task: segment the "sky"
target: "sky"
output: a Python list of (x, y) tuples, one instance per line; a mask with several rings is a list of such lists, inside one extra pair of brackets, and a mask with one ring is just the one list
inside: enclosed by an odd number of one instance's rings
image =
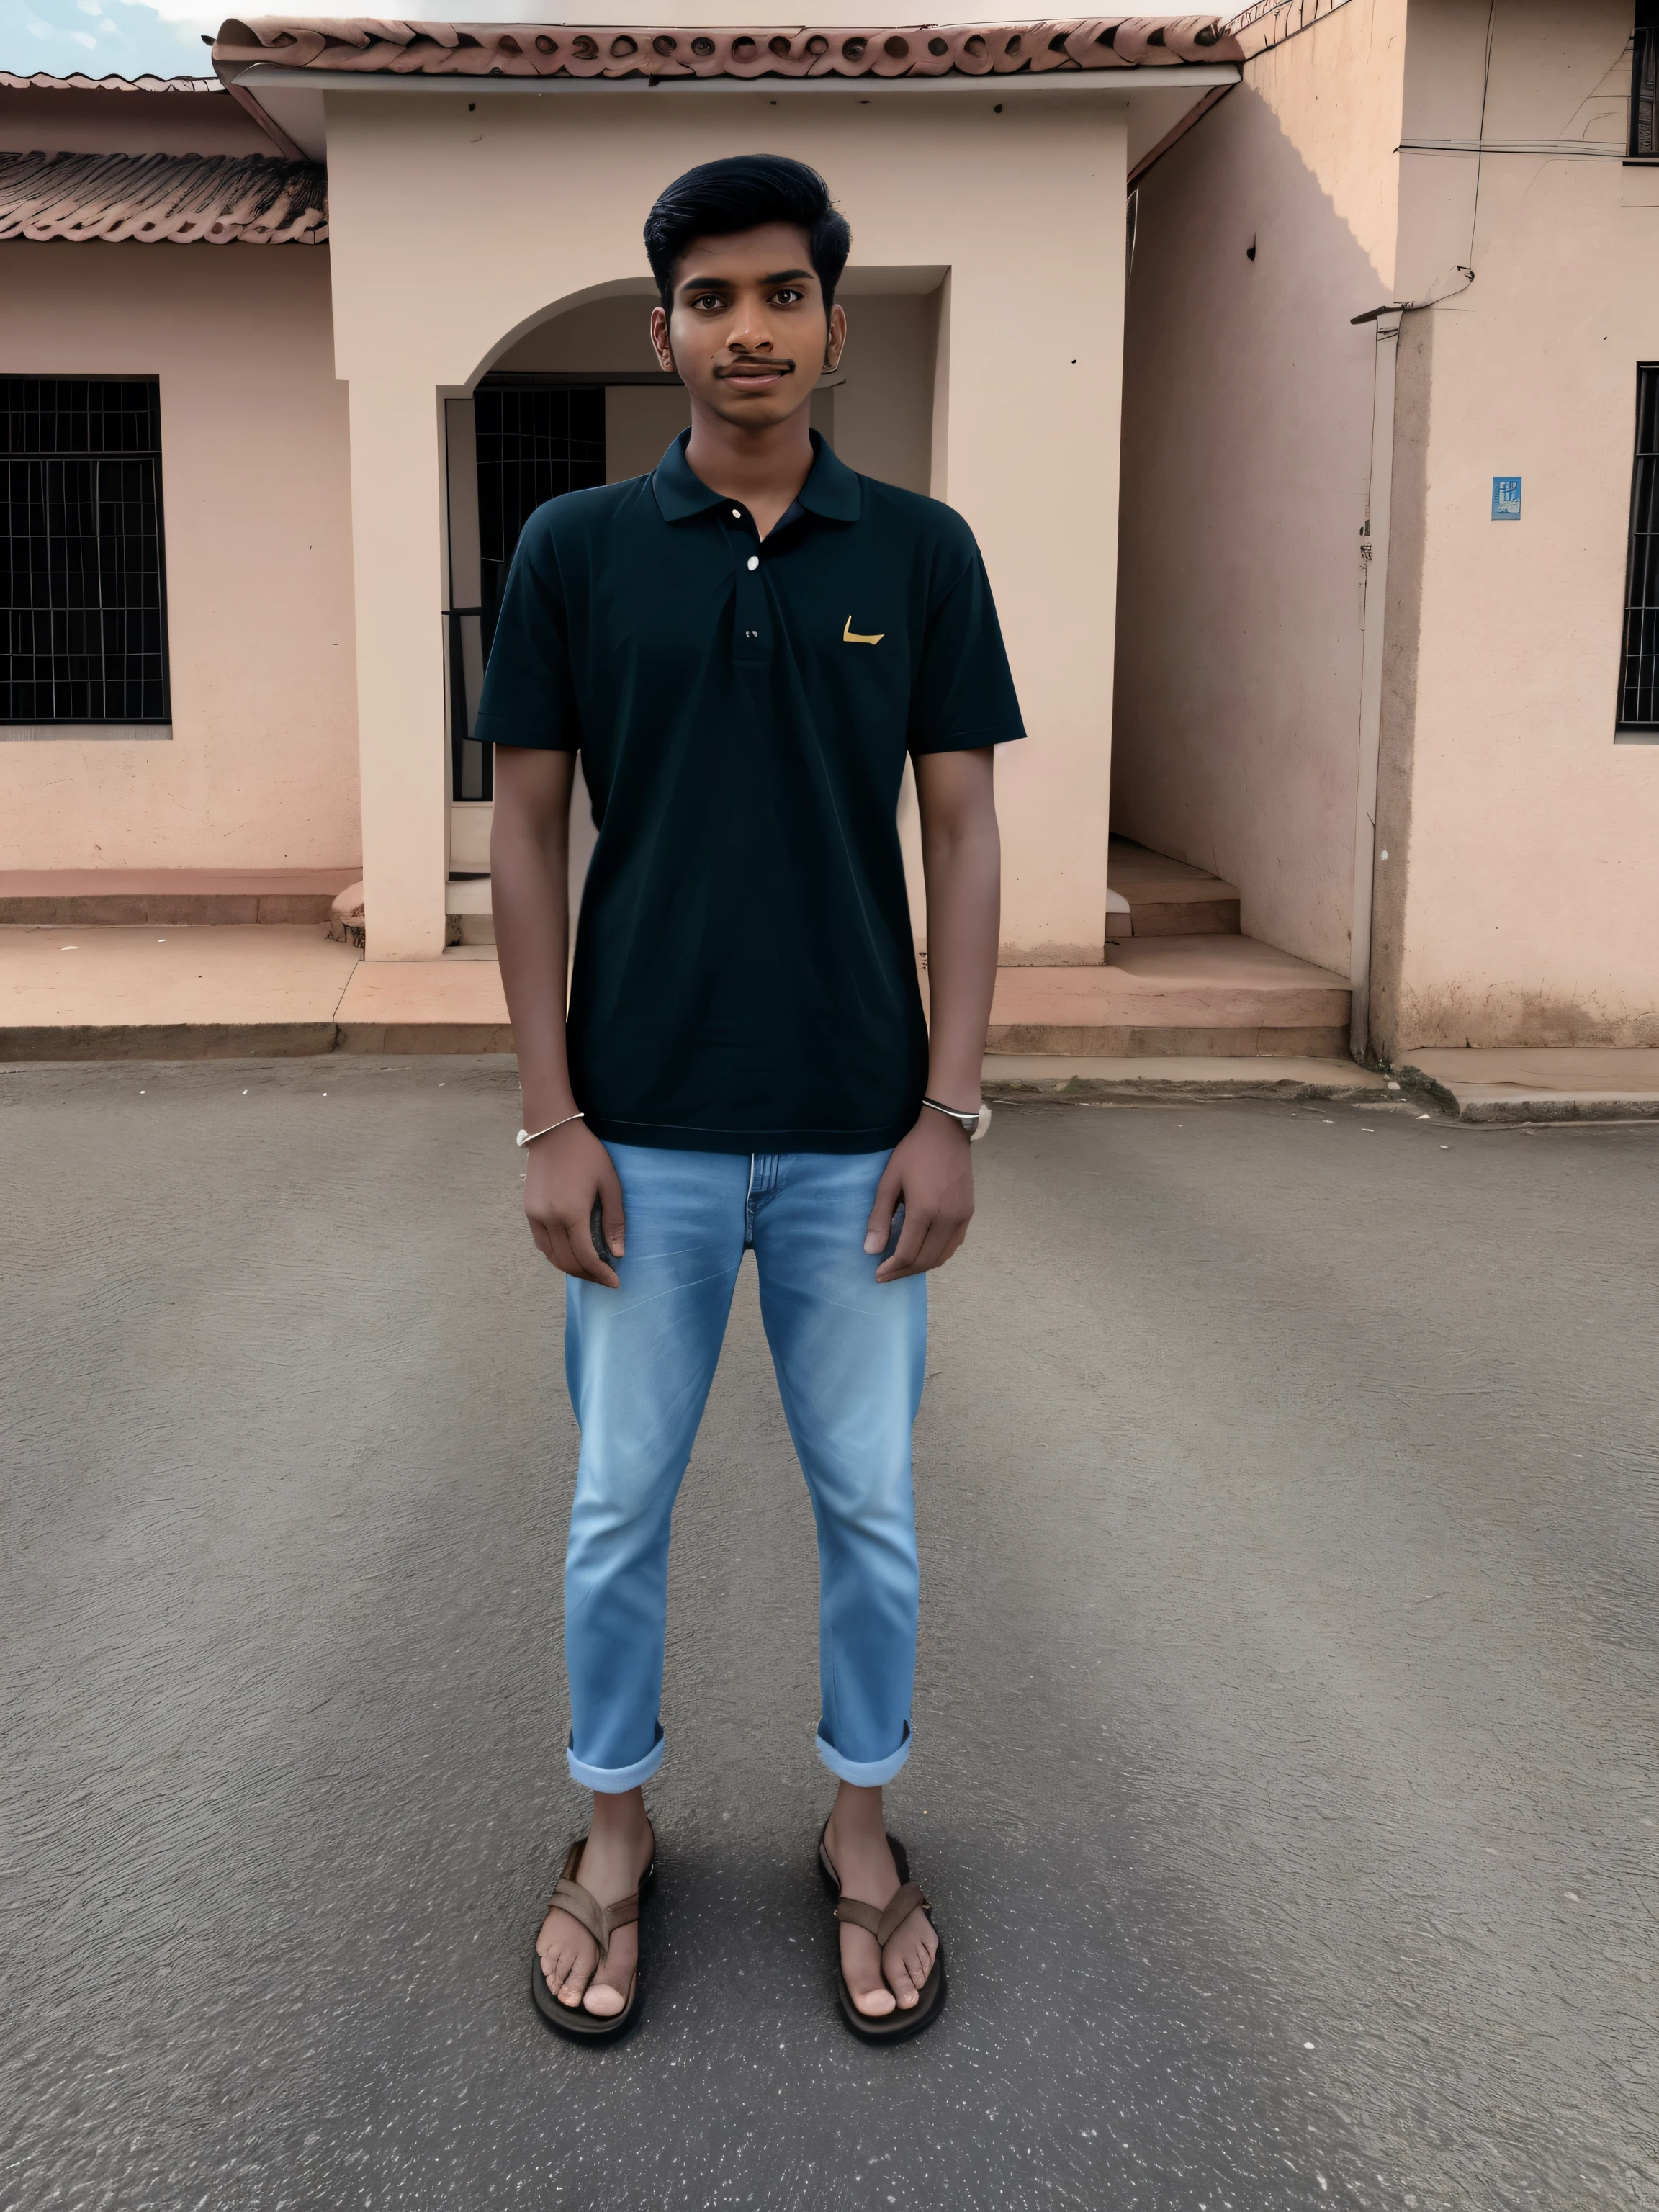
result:
[[(231, 9), (229, 0), (210, 13), (198, 12), (190, 0), (0, 0), (0, 67), (23, 75), (43, 71), (56, 75), (210, 75), (211, 68), (201, 33), (211, 33)], [(470, 21), (534, 21), (534, 0), (459, 0), (455, 17)], [(1152, 16), (1184, 12), (1177, 9), (1143, 3), (1136, 11)], [(810, 0), (805, 15), (793, 15), (785, 2), (779, 20), (810, 20)], [(982, 12), (984, 0), (971, 0), (962, 13), (969, 18)], [(281, 12), (271, 0), (259, 0), (252, 13)], [(558, 15), (580, 21), (579, 6), (565, 4)], [(1223, 0), (1218, 12), (1229, 13), (1238, 0)], [(940, 5), (939, 16), (954, 16), (954, 8)], [(334, 12), (352, 13), (349, 3)]]
[(205, 13), (191, 7), (189, 0), (0, 0), (0, 67), (24, 75), (44, 71), (52, 74), (205, 76), (212, 70), (200, 33), (215, 30), (228, 7)]

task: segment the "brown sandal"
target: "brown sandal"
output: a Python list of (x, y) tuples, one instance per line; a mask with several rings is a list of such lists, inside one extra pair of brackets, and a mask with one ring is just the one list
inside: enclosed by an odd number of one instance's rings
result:
[[(884, 1909), (845, 1895), (826, 1847), (827, 1820), (817, 1846), (820, 1874), (835, 1903), (835, 1920), (862, 1927), (874, 1936), (881, 1951), (913, 1911), (920, 1907), (933, 1925), (930, 1902), (910, 1876), (908, 1856), (902, 1843), (889, 1833), (887, 1838), (901, 1886)], [(874, 2017), (859, 2012), (837, 1961), (836, 1986), (841, 2008), (848, 2027), (864, 2040), (878, 2042), (901, 2039), (921, 2032), (937, 2019), (945, 2001), (946, 1985), (942, 1943), (936, 1951), (933, 1967), (914, 2008)]]
[[(641, 1904), (654, 1881), (654, 1832), (652, 1859), (635, 1892), (610, 1906), (601, 1906), (592, 1894), (574, 1879), (588, 1838), (579, 1838), (570, 1847), (550, 1905), (563, 1911), (587, 1932), (598, 1945), (600, 1966), (607, 1960), (611, 1936), (619, 1928), (639, 1921)], [(538, 1951), (532, 1943), (531, 1990), (537, 2011), (549, 2026), (574, 2040), (599, 2041), (617, 2037), (632, 2024), (638, 2012), (641, 1980), (637, 1966), (623, 2009), (615, 2015), (597, 2014), (562, 2003), (548, 1986)]]

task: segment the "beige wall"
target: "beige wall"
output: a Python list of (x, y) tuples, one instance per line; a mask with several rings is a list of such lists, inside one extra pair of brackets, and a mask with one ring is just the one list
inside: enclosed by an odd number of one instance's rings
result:
[[(1472, 252), (1473, 160), (1409, 154), (1403, 161), (1402, 278), (1420, 285), (1462, 259), (1478, 272), (1470, 289), (1408, 325), (1414, 355), (1402, 362), (1402, 514), (1397, 522), (1379, 820), (1377, 1018), (1385, 1046), (1659, 1042), (1659, 746), (1613, 743), (1638, 362), (1659, 359), (1659, 173), (1601, 160), (1487, 155)], [(1631, 11), (1627, 0), (1507, 0), (1497, 15), (1486, 122), (1487, 140), (1623, 142)], [(1472, 0), (1413, 4), (1407, 81), (1407, 136), (1468, 135), (1478, 119), (1487, 9)], [(1522, 520), (1491, 521), (1491, 477), (1524, 477)]]
[(1405, 51), (1406, 0), (1352, 0), (1314, 29), (1273, 49), (1141, 179), (1126, 338), (1121, 588), (1113, 794), (1114, 827), (1161, 852), (1210, 869), (1240, 886), (1244, 931), (1346, 975), (1349, 970), (1360, 690), (1360, 532), (1368, 511), (1375, 338), (1348, 319), (1394, 296), (1395, 176)]
[[(446, 758), (438, 610), (442, 603), (441, 394), (464, 392), (559, 302), (633, 292), (644, 271), (639, 227), (655, 188), (692, 162), (758, 145), (798, 155), (823, 169), (849, 216), (863, 269), (950, 270), (932, 422), (933, 485), (968, 516), (986, 551), (1034, 742), (1006, 754), (999, 767), (1006, 857), (1005, 939), (1013, 958), (1097, 962), (1102, 957), (1113, 630), (1127, 99), (1093, 90), (999, 101), (995, 82), (973, 95), (770, 98), (763, 93), (498, 98), (471, 108), (464, 94), (328, 94), (337, 371), (350, 383), (366, 878), (377, 954), (428, 957), (442, 945)], [(1039, 322), (1008, 312), (1010, 270), (1043, 307)], [(930, 332), (934, 307), (894, 308), (890, 319)], [(580, 220), (531, 222), (503, 210), (580, 210)]]
[(327, 247), (9, 242), (0, 244), (0, 369), (14, 374), (159, 375), (173, 738), (170, 741), (73, 738), (0, 744), (0, 867), (319, 867), (355, 863), (360, 849), (348, 440), (343, 388), (334, 380)]

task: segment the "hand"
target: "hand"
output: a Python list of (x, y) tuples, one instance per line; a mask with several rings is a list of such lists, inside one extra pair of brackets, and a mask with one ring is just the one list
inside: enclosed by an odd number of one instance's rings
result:
[(905, 1218), (896, 1252), (877, 1269), (876, 1281), (886, 1282), (927, 1272), (945, 1263), (963, 1243), (974, 1211), (973, 1181), (968, 1136), (961, 1128), (942, 1115), (924, 1108), (916, 1125), (895, 1149), (880, 1181), (865, 1239), (865, 1252), (872, 1255), (886, 1249), (896, 1206), (902, 1198)]
[(592, 1237), (591, 1218), (596, 1196), (601, 1202), (604, 1240), (619, 1258), (624, 1252), (625, 1225), (620, 1182), (607, 1150), (580, 1121), (573, 1121), (529, 1145), (523, 1203), (534, 1242), (551, 1263), (566, 1273), (611, 1287), (619, 1287), (618, 1274), (599, 1255)]

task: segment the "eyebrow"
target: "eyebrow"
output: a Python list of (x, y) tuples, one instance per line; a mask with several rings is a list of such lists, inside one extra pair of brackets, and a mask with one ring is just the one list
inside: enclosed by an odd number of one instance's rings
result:
[[(729, 277), (710, 275), (687, 277), (678, 289), (684, 293), (706, 289), (730, 289), (735, 281)], [(815, 272), (810, 269), (796, 268), (763, 276), (758, 281), (763, 286), (777, 285), (787, 282), (796, 282), (814, 276)]]

